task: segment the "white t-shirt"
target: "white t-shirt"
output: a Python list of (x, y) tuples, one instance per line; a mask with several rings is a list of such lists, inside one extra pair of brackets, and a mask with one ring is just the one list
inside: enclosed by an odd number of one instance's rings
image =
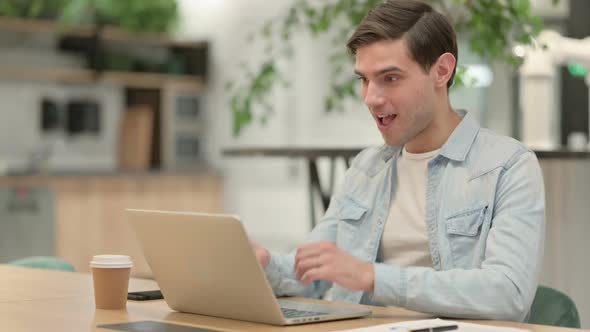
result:
[(397, 190), (392, 196), (389, 215), (385, 226), (380, 247), (383, 263), (405, 267), (412, 266), (432, 267), (432, 260), (430, 254), (426, 224), (426, 191), (428, 171), (428, 162), (437, 155), (440, 149), (424, 153), (414, 154), (409, 152), (404, 148), (397, 162)]

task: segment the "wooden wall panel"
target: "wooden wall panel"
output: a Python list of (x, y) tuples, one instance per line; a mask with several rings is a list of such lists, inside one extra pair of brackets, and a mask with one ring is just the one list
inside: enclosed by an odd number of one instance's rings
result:
[(44, 177), (0, 178), (0, 186), (47, 186), (55, 190), (56, 255), (72, 263), (79, 272), (89, 271), (89, 262), (94, 254), (126, 254), (131, 256), (135, 264), (131, 275), (150, 278), (151, 273), (132, 230), (126, 220), (124, 212), (125, 208), (136, 208), (170, 210), (197, 211), (216, 213), (223, 212), (221, 178), (213, 175), (204, 175), (193, 174), (187, 175), (106, 176)]

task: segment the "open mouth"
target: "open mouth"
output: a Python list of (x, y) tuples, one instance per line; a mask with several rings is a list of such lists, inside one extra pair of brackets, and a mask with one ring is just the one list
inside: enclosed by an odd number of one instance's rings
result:
[(386, 115), (378, 115), (378, 121), (380, 125), (385, 127), (392, 123), (397, 116), (397, 114), (390, 114)]

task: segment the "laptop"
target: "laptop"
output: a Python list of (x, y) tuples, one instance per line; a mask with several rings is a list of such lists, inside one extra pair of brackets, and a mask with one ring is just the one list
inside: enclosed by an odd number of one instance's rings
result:
[(143, 250), (146, 259), (169, 307), (176, 311), (277, 325), (290, 325), (362, 317), (370, 315), (372, 311), (364, 309), (339, 307), (335, 305), (299, 302), (276, 298), (255, 255), (245, 231), (238, 217), (230, 215), (164, 211), (127, 209), (128, 219), (135, 231)]

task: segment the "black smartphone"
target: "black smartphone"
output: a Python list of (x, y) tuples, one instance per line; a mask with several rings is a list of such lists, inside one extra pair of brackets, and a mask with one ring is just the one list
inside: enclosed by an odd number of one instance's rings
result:
[(160, 290), (151, 290), (149, 291), (129, 292), (127, 298), (128, 300), (141, 301), (152, 300), (163, 299), (163, 296)]

